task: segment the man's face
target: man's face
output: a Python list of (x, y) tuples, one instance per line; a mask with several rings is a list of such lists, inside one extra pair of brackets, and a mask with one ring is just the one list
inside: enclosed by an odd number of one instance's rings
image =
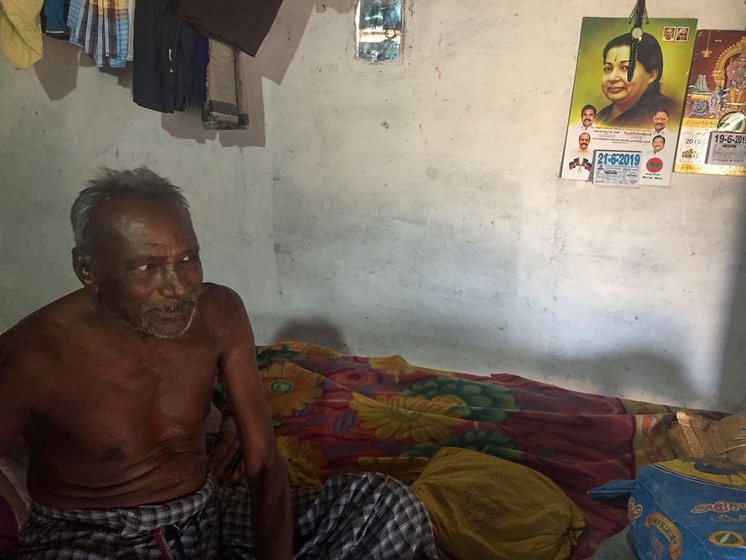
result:
[(666, 125), (670, 117), (664, 112), (660, 111), (655, 113), (653, 117), (654, 129), (658, 132), (662, 130)]
[(590, 141), (590, 135), (586, 133), (582, 133), (579, 137), (579, 147), (581, 151), (586, 151), (588, 148)]
[(660, 152), (664, 147), (665, 146), (665, 142), (663, 138), (654, 138), (652, 142), (653, 152), (656, 153)]
[(161, 338), (172, 338), (184, 333), (189, 327), (195, 314), (203, 277), (199, 254), (199, 247), (188, 212), (171, 202), (137, 198), (108, 200), (93, 216), (93, 230), (96, 235), (94, 254), (89, 257), (93, 281), (92, 285), (105, 313), (135, 330)]
[(664, 30), (664, 39), (669, 41), (673, 39), (673, 35), (674, 31), (672, 27), (666, 27)]
[(588, 108), (583, 111), (581, 115), (581, 120), (584, 127), (587, 128), (593, 124), (596, 115), (593, 109)]

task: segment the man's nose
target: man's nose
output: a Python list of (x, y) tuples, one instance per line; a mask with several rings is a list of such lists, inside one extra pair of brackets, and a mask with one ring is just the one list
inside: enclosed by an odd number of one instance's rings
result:
[(189, 292), (188, 285), (183, 276), (176, 266), (170, 265), (165, 267), (161, 284), (161, 291), (164, 296), (176, 298), (184, 298)]

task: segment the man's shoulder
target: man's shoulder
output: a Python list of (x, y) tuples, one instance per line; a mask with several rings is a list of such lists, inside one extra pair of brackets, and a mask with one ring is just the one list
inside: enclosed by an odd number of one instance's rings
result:
[(223, 285), (205, 282), (203, 285), (199, 305), (202, 313), (207, 320), (208, 324), (217, 325), (235, 324), (237, 322), (244, 322), (246, 319), (246, 312), (243, 301), (237, 292), (231, 288)]
[(68, 345), (71, 340), (79, 338), (77, 334), (84, 324), (86, 315), (90, 315), (90, 304), (84, 290), (79, 290), (48, 304), (24, 318), (8, 330), (0, 335), (0, 360), (6, 367), (13, 363), (22, 364), (30, 360), (37, 364), (49, 359), (54, 360), (60, 349)]
[(243, 344), (246, 336), (252, 336), (250, 322), (243, 301), (237, 292), (226, 286), (204, 282), (199, 304), (200, 312), (204, 320), (203, 324), (210, 336), (215, 340), (220, 341), (220, 345), (230, 345), (231, 341), (238, 341)]
[(202, 291), (200, 297), (201, 304), (217, 311), (224, 312), (229, 310), (237, 305), (243, 307), (243, 303), (237, 292), (231, 288), (223, 285), (206, 282), (202, 286)]
[(75, 327), (78, 323), (82, 324), (85, 316), (91, 313), (91, 304), (84, 290), (78, 290), (56, 300), (35, 311), (22, 319), (7, 331), (1, 335), (4, 342), (15, 341), (35, 341), (43, 336), (52, 336)]

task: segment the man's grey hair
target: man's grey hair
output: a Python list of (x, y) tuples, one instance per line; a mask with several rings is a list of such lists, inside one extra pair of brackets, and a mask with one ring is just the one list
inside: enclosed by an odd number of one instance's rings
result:
[(143, 166), (135, 169), (119, 171), (107, 168), (103, 168), (96, 177), (88, 182), (86, 187), (78, 195), (71, 208), (70, 217), (76, 246), (80, 252), (91, 253), (95, 244), (94, 233), (91, 226), (96, 210), (104, 203), (109, 200), (127, 198), (142, 198), (167, 201), (171, 202), (188, 212), (189, 205), (180, 188)]

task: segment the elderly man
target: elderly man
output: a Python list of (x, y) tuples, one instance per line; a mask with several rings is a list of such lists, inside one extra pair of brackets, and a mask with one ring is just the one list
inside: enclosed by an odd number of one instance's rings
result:
[[(107, 170), (80, 193), (70, 212), (74, 234), (73, 268), (83, 287), (32, 314), (0, 337), (0, 453), (22, 432), (29, 449), (28, 489), (33, 501), (29, 520), (21, 530), (17, 558), (156, 558), (181, 559), (256, 558), (260, 560), (391, 558), (437, 558), (431, 527), (422, 503), (400, 483), (378, 474), (334, 478), (320, 489), (305, 490), (291, 503), (284, 463), (275, 446), (268, 407), (257, 369), (252, 329), (241, 298), (230, 288), (203, 282), (199, 247), (186, 201), (178, 188), (145, 168), (120, 172)], [(228, 388), (240, 437), (249, 489), (220, 489), (207, 471), (205, 428), (216, 374)]]

